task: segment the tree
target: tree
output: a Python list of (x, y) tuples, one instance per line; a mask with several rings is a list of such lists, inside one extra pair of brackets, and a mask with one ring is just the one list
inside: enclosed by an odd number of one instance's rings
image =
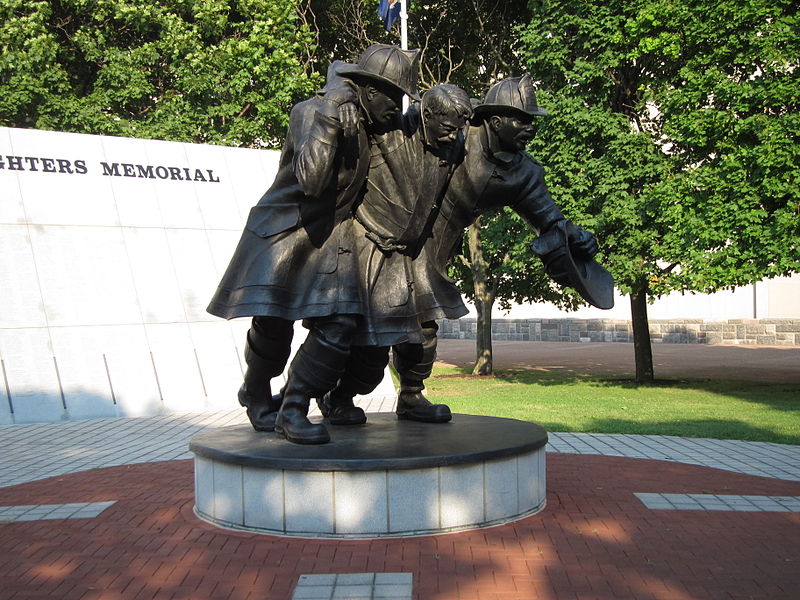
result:
[[(423, 89), (439, 83), (454, 83), (476, 97), (482, 97), (488, 86), (498, 78), (517, 70), (519, 66), (516, 37), (512, 35), (516, 26), (528, 19), (530, 13), (525, 0), (434, 0), (426, 2), (408, 2), (409, 22), (408, 29), (409, 47), (420, 49), (420, 82)], [(399, 44), (399, 20), (391, 32), (386, 32), (376, 13), (378, 3), (371, 0), (305, 0), (303, 13), (318, 35), (319, 45), (316, 57), (322, 70), (333, 58), (354, 59), (371, 43), (388, 43)]]
[(638, 382), (654, 379), (646, 302), (671, 291), (710, 292), (800, 270), (800, 143), (800, 82), (796, 73), (800, 52), (796, 4), (786, 0), (718, 0), (710, 4), (691, 0), (607, 1), (546, 0), (532, 3), (533, 17), (523, 33), (523, 54), (532, 74), (542, 82), (542, 101), (555, 116), (545, 122), (532, 148), (548, 169), (550, 186), (560, 191), (556, 199), (580, 224), (596, 232), (619, 289), (630, 295)]
[(276, 147), (282, 139), (291, 106), (314, 90), (321, 78), (309, 68), (314, 35), (298, 16), (296, 0), (198, 0), (138, 2), (127, 0), (65, 0), (50, 2), (27, 0), (0, 0), (0, 125), (256, 147)]
[(490, 375), (493, 371), (492, 336), (492, 308), (497, 300), (502, 309), (509, 310), (512, 303), (551, 301), (561, 308), (575, 310), (583, 301), (573, 290), (562, 290), (553, 285), (538, 260), (533, 254), (530, 247), (535, 235), (528, 225), (509, 208), (495, 213), (484, 213), (470, 226), (465, 237), (464, 250), (457, 258), (451, 269), (451, 273), (458, 282), (465, 295), (475, 303), (477, 316), (476, 339), (476, 362), (473, 369), (473, 375)]

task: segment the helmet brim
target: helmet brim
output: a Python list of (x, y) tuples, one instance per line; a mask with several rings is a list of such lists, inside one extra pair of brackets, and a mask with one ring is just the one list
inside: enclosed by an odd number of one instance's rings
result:
[(337, 74), (343, 76), (354, 76), (379, 83), (388, 85), (415, 100), (420, 101), (420, 96), (418, 90), (408, 90), (399, 86), (393, 81), (387, 78), (365, 70), (351, 63), (345, 63), (342, 67), (336, 70)]

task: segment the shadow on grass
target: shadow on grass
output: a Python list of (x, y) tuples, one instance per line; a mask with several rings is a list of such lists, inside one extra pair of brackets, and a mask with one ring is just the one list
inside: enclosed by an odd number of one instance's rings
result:
[(669, 379), (653, 384), (637, 384), (634, 380), (538, 370), (498, 370), (492, 377), (474, 377), (465, 369), (438, 369), (430, 380), (431, 401), (445, 401), (456, 412), (511, 418), (536, 422), (551, 431), (664, 435), (800, 444), (800, 390), (794, 382), (787, 384), (705, 379)]
[(496, 370), (492, 376), (474, 376), (468, 368), (448, 368), (454, 373), (438, 373), (433, 375), (433, 379), (459, 379), (467, 381), (494, 381), (512, 384), (539, 386), (559, 386), (575, 384), (585, 384), (598, 388), (645, 391), (648, 389), (661, 390), (668, 388), (679, 390), (693, 390), (731, 397), (742, 401), (761, 404), (780, 411), (800, 411), (800, 386), (794, 383), (771, 383), (735, 380), (674, 378), (663, 378), (650, 383), (637, 383), (633, 378), (617, 377), (609, 377), (531, 369), (507, 370)]

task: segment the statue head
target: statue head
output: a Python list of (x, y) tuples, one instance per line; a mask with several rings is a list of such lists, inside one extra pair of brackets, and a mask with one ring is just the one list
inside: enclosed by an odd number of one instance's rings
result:
[(486, 123), (490, 132), (495, 136), (497, 144), (502, 151), (512, 152), (524, 150), (535, 134), (534, 117), (548, 115), (547, 111), (538, 105), (530, 74), (520, 77), (507, 78), (493, 85), (487, 93), (483, 103), (475, 107), (475, 117)]
[(384, 44), (373, 44), (363, 52), (357, 64), (346, 63), (337, 69), (337, 73), (354, 81), (361, 89), (360, 101), (367, 114), (368, 122), (380, 126), (388, 126), (398, 113), (402, 105), (402, 98), (405, 93), (414, 99), (419, 99), (419, 94), (417, 89), (419, 50), (403, 50), (395, 46)]
[(449, 145), (456, 141), (459, 132), (472, 116), (473, 111), (469, 96), (464, 90), (457, 86), (450, 84), (438, 84), (426, 91), (422, 97), (420, 109), (424, 138), (427, 145), (434, 149)]

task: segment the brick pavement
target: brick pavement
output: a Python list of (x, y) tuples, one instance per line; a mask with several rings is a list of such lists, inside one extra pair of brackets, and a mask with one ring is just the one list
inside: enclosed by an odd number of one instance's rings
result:
[(800, 496), (800, 483), (733, 473), (705, 467), (631, 458), (552, 454), (548, 456), (548, 506), (542, 513), (512, 524), (471, 532), (415, 538), (341, 541), (273, 537), (219, 529), (197, 519), (193, 513), (192, 461), (182, 460), (104, 468), (0, 488), (0, 505), (117, 501), (94, 518), (0, 524), (0, 596), (6, 600), (57, 598), (65, 600), (208, 599), (289, 599), (300, 575), (312, 573), (413, 573), (414, 599), (677, 599), (796, 598), (800, 583), (800, 513), (650, 510), (633, 494), (646, 493)]
[[(242, 410), (223, 413), (0, 427), (0, 506), (76, 505), (91, 502), (105, 508), (94, 517), (36, 521), (0, 522), (0, 600), (55, 598), (91, 600), (289, 599), (302, 574), (411, 573), (415, 599), (589, 599), (594, 598), (674, 600), (800, 597), (800, 513), (741, 511), (737, 498), (748, 497), (755, 504), (800, 495), (800, 447), (785, 445), (648, 436), (616, 436), (597, 434), (552, 434), (548, 457), (548, 507), (540, 514), (513, 524), (477, 531), (420, 538), (343, 541), (282, 538), (221, 530), (199, 520), (192, 514), (192, 466), (185, 448), (188, 437), (205, 428), (243, 422)], [(659, 373), (671, 375), (669, 368), (703, 367), (691, 376), (728, 376), (734, 373), (797, 381), (795, 354), (735, 349), (717, 353), (680, 348), (680, 356), (660, 356)], [(576, 352), (573, 344), (559, 359), (548, 345), (507, 347), (513, 360), (554, 369), (608, 370), (608, 360), (625, 363), (606, 348)], [(650, 509), (641, 499), (657, 494), (681, 507), (681, 495), (721, 498), (736, 510), (690, 510)], [(392, 410), (385, 402), (368, 410)], [(504, 367), (502, 352), (497, 353), (495, 365)]]

